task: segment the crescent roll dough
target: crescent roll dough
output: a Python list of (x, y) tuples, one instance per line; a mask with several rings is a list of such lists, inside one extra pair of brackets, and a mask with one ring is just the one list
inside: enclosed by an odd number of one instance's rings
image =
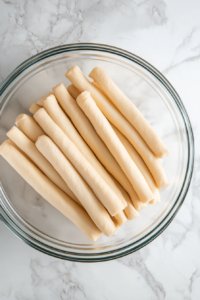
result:
[(21, 114), (16, 118), (15, 123), (25, 134), (27, 136), (35, 143), (38, 137), (38, 136), (43, 135), (45, 134), (43, 130), (41, 128), (36, 122), (33, 118), (28, 115), (24, 114)]
[[(94, 192), (98, 198), (103, 204), (112, 216), (116, 215), (118, 213), (124, 209), (127, 205), (125, 199), (123, 204), (121, 201), (110, 187), (88, 161), (74, 144), (56, 124), (50, 117), (44, 108), (39, 109), (34, 116), (34, 118), (40, 125), (47, 134), (55, 143), (61, 150), (74, 166), (80, 174), (88, 184)], [(76, 192), (73, 190), (74, 194)]]
[(113, 130), (110, 124), (103, 114), (97, 106), (94, 101), (91, 97), (89, 92), (85, 91), (78, 96), (76, 100), (78, 104), (87, 116), (93, 125), (96, 131), (108, 148), (119, 164), (121, 168), (130, 181), (140, 200), (145, 203), (153, 199), (153, 195), (148, 185), (143, 176), (133, 161)]
[(139, 134), (133, 127), (124, 117), (112, 103), (94, 86), (88, 81), (81, 71), (79, 67), (75, 66), (68, 71), (65, 75), (80, 92), (89, 91), (92, 97), (96, 103), (99, 108), (108, 120), (128, 139), (137, 151), (141, 156), (152, 174), (158, 188), (162, 188), (166, 187), (169, 183), (166, 176), (165, 172), (160, 162), (151, 151)]
[(138, 132), (147, 144), (154, 154), (158, 157), (162, 157), (169, 154), (169, 152), (160, 138), (138, 109), (125, 95), (111, 79), (108, 75), (103, 69), (99, 67), (95, 67), (89, 75), (94, 81), (98, 83), (101, 88), (108, 97), (124, 116), (132, 125)]
[(95, 241), (101, 236), (101, 232), (94, 223), (85, 211), (77, 204), (72, 200), (45, 176), (42, 172), (11, 144), (4, 142), (0, 147), (0, 153), (15, 170), (46, 200), (68, 218), (89, 237), (94, 241)]
[(79, 201), (69, 188), (64, 181), (52, 166), (43, 156), (38, 150), (33, 142), (21, 131), (16, 127), (14, 125), (11, 129), (11, 130), (7, 132), (7, 136), (19, 147), (44, 174), (55, 184), (71, 198), (79, 204), (81, 203)]
[(37, 139), (36, 146), (38, 149), (46, 158), (53, 166), (65, 181), (68, 185), (74, 192), (76, 196), (80, 201), (83, 206), (88, 213), (91, 218), (96, 225), (105, 235), (109, 236), (115, 232), (116, 228), (110, 216), (107, 211), (101, 203), (96, 197), (90, 188), (73, 166), (59, 149), (49, 137), (45, 136), (42, 136)]
[[(131, 199), (134, 206), (138, 211), (146, 207), (146, 204), (140, 202), (138, 197), (132, 187), (130, 182), (111, 153), (96, 132), (93, 126), (76, 102), (70, 95), (64, 85), (61, 83), (52, 89), (59, 103), (63, 109), (70, 118), (73, 123), (86, 142), (93, 151), (97, 157), (100, 161), (105, 167), (117, 180), (128, 193)], [(128, 206), (127, 210), (130, 208)], [(101, 172), (101, 176), (103, 177)], [(77, 93), (80, 94), (80, 92)]]

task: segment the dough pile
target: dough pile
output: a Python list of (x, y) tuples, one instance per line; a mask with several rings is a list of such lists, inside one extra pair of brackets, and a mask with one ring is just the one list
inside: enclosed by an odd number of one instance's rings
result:
[(167, 187), (169, 183), (159, 158), (169, 154), (168, 150), (161, 139), (136, 107), (117, 86), (104, 70), (99, 67), (94, 68), (89, 75), (94, 81), (90, 82), (84, 75), (78, 66), (74, 66), (64, 75), (73, 83), (66, 88), (62, 82), (52, 88), (52, 92), (48, 92), (44, 97), (31, 104), (29, 110), (33, 117), (22, 113), (16, 118), (15, 125), (7, 133), (8, 139), (0, 147), (0, 153), (15, 170), (46, 200), (68, 218), (90, 238), (95, 241), (103, 234), (109, 236), (115, 233), (120, 226), (129, 221), (139, 217), (139, 211), (145, 208), (150, 204), (159, 203), (160, 199), (159, 189)]

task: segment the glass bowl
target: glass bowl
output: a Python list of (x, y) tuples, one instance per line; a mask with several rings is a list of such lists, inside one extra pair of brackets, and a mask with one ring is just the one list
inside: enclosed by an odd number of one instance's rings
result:
[(148, 244), (160, 234), (171, 222), (181, 206), (184, 200), (190, 184), (193, 170), (194, 154), (194, 142), (191, 124), (183, 104), (176, 91), (163, 75), (151, 65), (136, 55), (121, 49), (107, 45), (78, 43), (60, 46), (42, 52), (25, 61), (10, 73), (0, 85), (0, 144), (6, 139), (6, 133), (14, 124), (15, 118), (22, 113), (29, 113), (28, 109), (31, 103), (36, 102), (61, 81), (67, 86), (69, 82), (64, 75), (68, 69), (77, 64), (87, 76), (94, 66), (100, 66), (105, 69), (118, 85), (135, 104), (159, 134), (169, 150), (171, 154), (162, 161), (171, 185), (160, 192), (162, 202), (149, 206), (140, 212), (140, 216), (136, 219), (128, 222), (118, 230), (117, 234), (110, 237), (102, 236), (97, 242), (93, 242), (78, 229), (70, 221), (54, 208), (29, 186), (10, 166), (4, 159), (0, 156), (0, 178), (1, 182), (0, 191), (0, 214), (3, 221), (17, 236), (33, 247), (47, 254), (64, 259), (76, 261), (89, 262), (103, 261), (117, 258), (138, 250)]

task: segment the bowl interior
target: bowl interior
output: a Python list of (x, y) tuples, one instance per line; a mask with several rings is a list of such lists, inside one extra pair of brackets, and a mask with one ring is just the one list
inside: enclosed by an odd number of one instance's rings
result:
[(144, 237), (152, 233), (165, 218), (176, 202), (185, 179), (188, 161), (188, 144), (185, 126), (179, 108), (170, 94), (152, 74), (138, 64), (116, 55), (101, 52), (81, 51), (75, 53), (71, 52), (58, 54), (45, 59), (31, 66), (18, 76), (9, 86), (2, 95), (2, 106), (0, 114), (0, 144), (6, 139), (6, 132), (12, 127), (18, 114), (25, 113), (30, 114), (28, 110), (31, 103), (36, 102), (59, 83), (63, 82), (66, 86), (70, 84), (64, 75), (67, 70), (74, 65), (78, 65), (83, 71), (86, 77), (95, 66), (101, 66), (139, 109), (157, 132), (165, 143), (170, 152), (169, 157), (164, 158), (162, 162), (170, 182), (170, 187), (160, 191), (161, 197), (161, 203), (151, 205), (141, 211), (138, 218), (125, 224), (116, 234), (108, 238), (103, 235), (95, 244), (88, 238), (65, 217), (55, 209), (28, 185), (8, 164), (4, 159), (0, 156), (0, 178), (5, 192), (2, 197), (2, 206), (6, 207), (9, 214), (27, 232), (36, 239), (55, 248), (78, 253), (91, 254), (114, 250), (127, 245), (137, 243)]

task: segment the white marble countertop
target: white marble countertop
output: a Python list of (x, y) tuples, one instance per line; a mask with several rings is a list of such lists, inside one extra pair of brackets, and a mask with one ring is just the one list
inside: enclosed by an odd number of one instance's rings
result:
[(104, 0), (93, 1), (69, 0), (32, 1), (22, 0), (0, 0), (0, 81), (4, 78), (11, 70), (24, 60), (45, 49), (62, 44), (77, 42), (95, 42), (109, 44), (128, 50), (140, 56), (149, 62), (162, 72), (172, 84), (180, 95), (192, 122), (196, 143), (196, 153), (194, 174), (190, 189), (182, 207), (172, 223), (159, 237), (146, 247), (135, 253), (117, 260), (103, 263), (87, 264), (64, 261), (50, 257), (31, 248), (16, 237), (0, 222), (0, 299), (37, 300), (50, 299), (54, 300), (75, 299), (89, 299), (93, 300), (108, 299), (139, 299), (143, 300), (170, 299), (180, 300), (187, 299), (200, 299), (200, 191), (199, 187), (200, 175), (200, 152), (199, 148), (200, 140), (199, 110), (200, 106), (200, 2), (196, 0), (189, 1), (185, 0), (137, 0), (133, 1), (117, 0), (108, 1)]

